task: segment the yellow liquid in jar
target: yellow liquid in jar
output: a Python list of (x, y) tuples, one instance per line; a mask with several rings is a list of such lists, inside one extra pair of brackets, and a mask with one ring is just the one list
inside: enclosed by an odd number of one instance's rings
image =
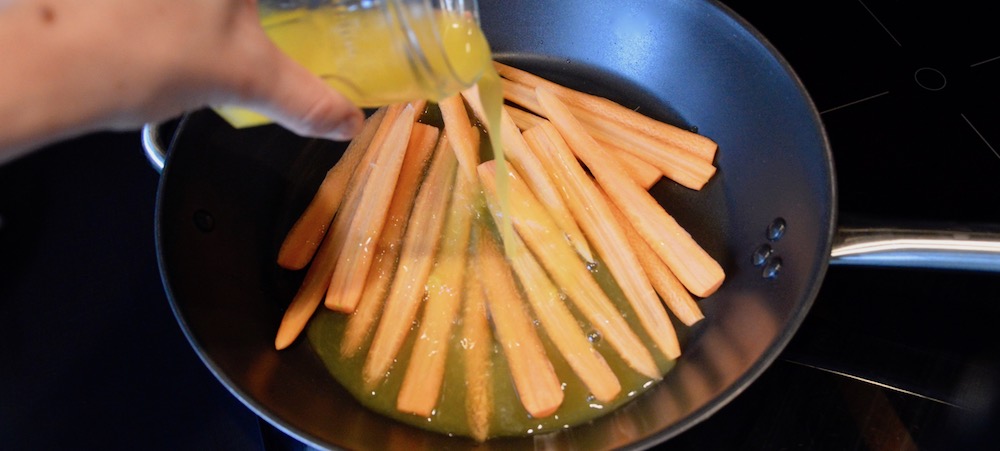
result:
[[(489, 46), (479, 26), (471, 17), (438, 11), (430, 12), (403, 7), (380, 10), (352, 11), (335, 6), (316, 9), (272, 12), (262, 11), (261, 23), (269, 37), (283, 52), (325, 80), (327, 84), (347, 97), (359, 107), (376, 107), (398, 102), (420, 99), (436, 101), (473, 85), (487, 72), (493, 71)], [(266, 117), (240, 108), (218, 107), (217, 111), (235, 127), (246, 127), (270, 122)], [(414, 45), (419, 45), (420, 51), (414, 51)], [(405, 21), (405, 30), (398, 24)]]

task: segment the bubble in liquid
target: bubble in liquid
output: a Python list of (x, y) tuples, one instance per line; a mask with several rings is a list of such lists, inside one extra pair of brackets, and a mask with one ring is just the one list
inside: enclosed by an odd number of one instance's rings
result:
[(588, 341), (595, 344), (601, 341), (602, 336), (601, 335), (598, 331), (594, 330), (591, 330), (587, 335)]
[(592, 272), (596, 271), (599, 267), (599, 264), (596, 262), (587, 262), (586, 264), (586, 268), (587, 270)]

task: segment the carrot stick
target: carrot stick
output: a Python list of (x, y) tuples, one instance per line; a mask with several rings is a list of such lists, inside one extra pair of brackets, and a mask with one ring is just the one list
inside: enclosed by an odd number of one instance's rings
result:
[[(651, 354), (595, 280), (560, 233), (545, 209), (535, 198), (525, 184), (513, 171), (508, 174), (510, 215), (514, 228), (560, 288), (564, 291), (590, 323), (601, 333), (607, 343), (620, 354), (625, 362), (638, 372), (653, 379), (659, 379), (661, 375)], [(497, 177), (495, 166), (491, 160), (479, 165), (479, 172), (481, 183), (487, 196), (487, 203), (494, 217), (498, 216)]]
[[(716, 169), (710, 162), (702, 159), (671, 144), (658, 141), (648, 136), (596, 115), (590, 110), (567, 107), (573, 116), (582, 123), (595, 140), (604, 143), (610, 143), (621, 149), (626, 151), (654, 166), (665, 176), (686, 187), (697, 190), (701, 189), (715, 173)], [(539, 103), (534, 93), (529, 86), (504, 79), (503, 86), (504, 97), (540, 116), (547, 117), (545, 110)]]
[(367, 275), (361, 297), (355, 310), (348, 320), (341, 343), (341, 354), (345, 357), (353, 357), (362, 346), (378, 316), (394, 271), (404, 231), (413, 206), (415, 195), (421, 178), (435, 148), (439, 135), (439, 129), (425, 124), (415, 123), (403, 165), (389, 209), (384, 228), (375, 247), (375, 259)]
[(591, 262), (595, 260), (586, 238), (555, 184), (547, 173), (537, 156), (532, 153), (520, 132), (507, 112), (502, 110), (501, 117), (501, 124), (503, 144), (508, 160), (516, 171), (524, 176), (525, 181), (531, 190), (547, 208), (558, 226), (564, 233), (566, 238), (586, 261)]
[(298, 291), (285, 312), (276, 335), (275, 344), (276, 349), (281, 350), (291, 344), (300, 334), (322, 300), (326, 292), (351, 221), (361, 199), (364, 186), (372, 170), (371, 162), (377, 157), (388, 132), (398, 120), (405, 105), (397, 104), (389, 107), (370, 145), (358, 166), (358, 171), (352, 176), (339, 212), (335, 217), (328, 233), (321, 244)]
[(441, 247), (435, 257), (435, 264), (427, 280), (427, 296), (423, 316), (402, 385), (397, 400), (397, 409), (404, 412), (430, 417), (439, 397), (449, 347), (452, 325), (460, 309), (472, 221), (475, 211), (472, 204), (476, 193), (477, 183), (464, 177), (457, 177), (444, 230)]
[(459, 92), (440, 101), (439, 105), (444, 123), (444, 128), (449, 131), (451, 142), (457, 157), (461, 171), (468, 178), (475, 180), (475, 169), (479, 162), (479, 148), (476, 144), (478, 137), (469, 118), (463, 98)]
[(632, 180), (614, 159), (590, 137), (583, 125), (575, 118), (563, 102), (545, 89), (536, 89), (536, 96), (546, 111), (548, 116), (577, 157), (584, 162), (607, 194), (633, 224), (646, 241), (677, 276), (689, 291), (697, 296), (706, 297), (715, 291), (723, 282), (725, 275), (721, 267), (657, 202), (650, 194)]
[(657, 141), (649, 136), (626, 129), (613, 122), (584, 115), (578, 114), (578, 110), (573, 110), (575, 115), (586, 128), (595, 140), (599, 142), (610, 143), (657, 167), (663, 175), (688, 188), (699, 190), (709, 181), (716, 171), (715, 167), (712, 163), (696, 157), (670, 145)]
[(563, 301), (557, 288), (549, 278), (542, 267), (517, 235), (513, 234), (511, 265), (518, 277), (535, 314), (548, 336), (575, 373), (598, 401), (611, 402), (621, 390), (620, 382), (601, 354), (593, 348), (587, 336)]
[(489, 429), (493, 408), (493, 368), (491, 358), (494, 343), (489, 324), (486, 303), (479, 276), (475, 271), (466, 271), (466, 291), (462, 311), (461, 328), (459, 341), (462, 345), (462, 359), (466, 384), (465, 409), (471, 436), (478, 441), (485, 441), (489, 434)]
[(563, 393), (560, 381), (537, 333), (531, 318), (525, 310), (524, 301), (518, 292), (515, 282), (503, 254), (491, 237), (482, 233), (478, 245), (477, 263), (480, 269), (490, 277), (482, 277), (483, 287), (498, 342), (508, 362), (513, 382), (519, 398), (525, 410), (536, 419), (553, 415), (563, 401)]
[(534, 89), (527, 85), (510, 80), (504, 79), (501, 84), (504, 99), (515, 104), (532, 113), (545, 119), (545, 111), (542, 109), (535, 96)]
[[(601, 142), (619, 161), (630, 175), (644, 188), (648, 189), (663, 177), (663, 173), (657, 167), (622, 149), (616, 144)], [(548, 120), (529, 111), (505, 105), (505, 110), (513, 120), (516, 126), (523, 132)]]
[(634, 181), (647, 190), (664, 177), (663, 172), (657, 167), (638, 157), (633, 153), (627, 151), (617, 145), (598, 141), (614, 156)]
[(447, 151), (450, 144), (449, 132), (444, 130), (426, 177), (416, 197), (403, 242), (397, 270), (384, 305), (383, 311), (362, 370), (366, 386), (373, 387), (382, 380), (393, 362), (408, 333), (425, 294), (425, 286), (433, 265), (432, 257), (439, 241), (458, 164), (454, 151)]
[(370, 243), (378, 243), (385, 222), (411, 136), (415, 113), (412, 106), (407, 106), (400, 115), (399, 119), (387, 136), (383, 147), (365, 186), (360, 202), (361, 208), (355, 212), (349, 231), (344, 239), (345, 244), (338, 258), (327, 293), (325, 304), (327, 308), (346, 313), (353, 312), (360, 298), (368, 272), (373, 262), (374, 250)]
[[(691, 326), (704, 318), (702, 311), (684, 286), (642, 238), (625, 216), (611, 201), (607, 199), (615, 217), (626, 233), (629, 242), (635, 250), (643, 269), (665, 305), (686, 325)], [(606, 198), (606, 193), (601, 192)]]
[(676, 359), (681, 353), (678, 338), (668, 316), (629, 242), (627, 236), (614, 216), (611, 207), (597, 186), (587, 174), (552, 123), (544, 123), (525, 133), (525, 138), (549, 171), (564, 188), (565, 197), (573, 213), (605, 262), (609, 271), (618, 284), (647, 333), (668, 359)]
[(616, 123), (687, 151), (709, 163), (713, 161), (718, 147), (715, 142), (704, 136), (648, 117), (636, 111), (601, 97), (587, 94), (560, 85), (525, 71), (497, 62), (495, 67), (500, 75), (507, 79), (521, 83), (533, 88), (542, 87), (554, 93), (575, 111), (591, 112), (591, 116), (596, 116), (608, 121)]
[(509, 105), (505, 105), (504, 108), (511, 117), (516, 125), (522, 132), (538, 125), (546, 119), (532, 112), (519, 108), (514, 107)]
[(309, 263), (326, 233), (331, 222), (339, 207), (351, 176), (368, 147), (386, 112), (386, 108), (382, 107), (367, 119), (360, 133), (350, 142), (341, 158), (328, 172), (310, 203), (289, 231), (280, 248), (277, 261), (281, 267), (292, 270), (302, 269)]

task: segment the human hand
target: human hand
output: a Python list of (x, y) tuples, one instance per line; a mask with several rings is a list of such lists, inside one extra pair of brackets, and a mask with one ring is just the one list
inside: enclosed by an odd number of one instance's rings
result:
[(355, 135), (364, 116), (352, 103), (285, 55), (269, 40), (259, 25), (255, 0), (151, 0), (133, 1), (111, 0), (15, 0), (0, 3), (0, 52), (7, 62), (0, 69), (0, 120), (7, 125), (0, 139), (0, 152), (6, 148), (8, 155), (59, 139), (91, 131), (135, 129), (144, 123), (169, 119), (186, 111), (212, 105), (239, 106), (262, 113), (297, 134), (343, 140)]

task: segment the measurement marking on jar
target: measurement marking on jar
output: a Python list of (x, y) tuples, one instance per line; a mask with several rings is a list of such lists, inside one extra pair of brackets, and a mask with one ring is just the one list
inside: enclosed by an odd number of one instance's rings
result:
[(959, 113), (962, 118), (990, 150), (999, 160), (1000, 158), (1000, 152), (998, 152), (974, 125), (965, 115), (964, 113)]
[(889, 91), (885, 91), (880, 93), (857, 100), (835, 107), (831, 108), (825, 110), (820, 112), (821, 115), (850, 106), (879, 97), (889, 94)]
[(866, 4), (861, 0), (859, 2), (871, 16), (898, 46), (902, 47), (901, 43), (897, 39)]

